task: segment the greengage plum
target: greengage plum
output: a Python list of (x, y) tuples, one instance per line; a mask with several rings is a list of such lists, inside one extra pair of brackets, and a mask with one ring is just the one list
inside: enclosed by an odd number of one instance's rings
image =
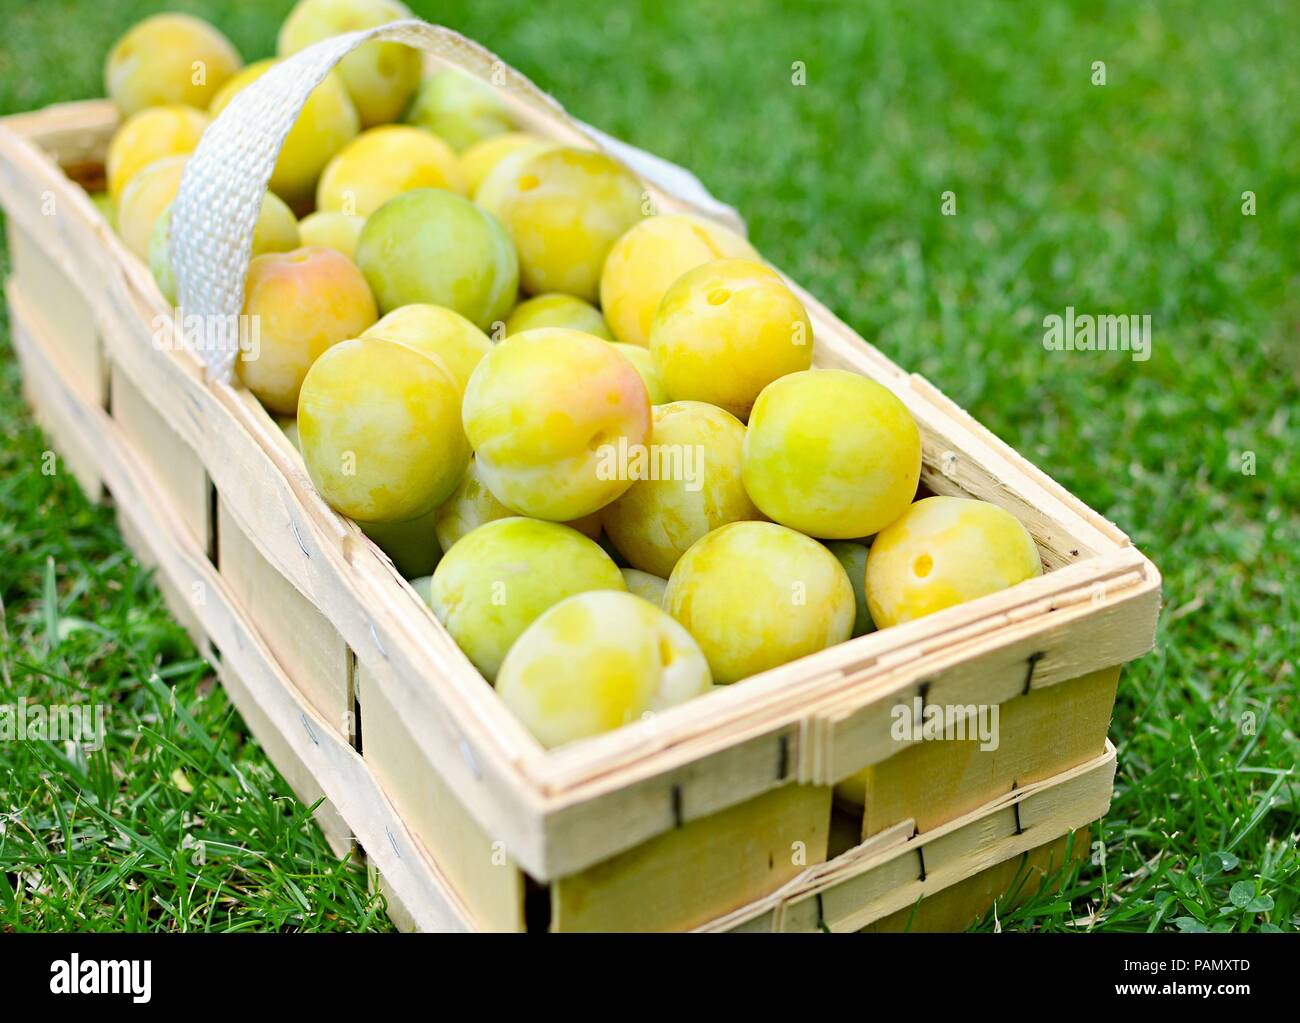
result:
[(546, 327), (563, 327), (584, 332), (608, 341), (614, 340), (598, 308), (574, 296), (561, 293), (548, 293), (530, 298), (516, 305), (505, 321), (505, 335), (509, 336), (528, 330)]
[(629, 592), (646, 600), (657, 607), (662, 607), (664, 595), (667, 585), (667, 579), (636, 569), (623, 566), (620, 570)]
[(447, 550), (433, 575), (431, 607), (464, 652), (489, 681), (494, 680), (509, 649), (529, 625), (547, 609), (567, 597), (590, 590), (626, 590), (619, 569), (593, 541), (565, 525), (520, 517), (493, 520), (471, 531)]
[(648, 345), (651, 322), (665, 292), (684, 273), (707, 262), (724, 258), (745, 258), (756, 261), (761, 257), (744, 237), (706, 218), (690, 214), (662, 214), (640, 221), (618, 239), (610, 250), (603, 267), (600, 283), (600, 302), (607, 321), (619, 341), (644, 346)]
[(537, 153), (520, 163), (499, 198), (493, 199), (495, 211), (514, 242), (519, 254), (522, 288), (532, 294), (561, 291), (593, 302), (598, 298), (601, 269), (614, 242), (643, 216), (643, 186), (628, 170), (604, 153), (570, 148), (556, 148)]
[(362, 337), (335, 344), (315, 361), (303, 382), (298, 405), (298, 423), (303, 455), (311, 478), (324, 499), (339, 512), (364, 523), (406, 521), (430, 514), (451, 494), (465, 470), (471, 453), (459, 423), (460, 395), (453, 376), (437, 358), (384, 338)]
[(456, 380), (462, 392), (478, 362), (493, 349), (492, 343), (487, 336), (465, 317), (448, 308), (427, 304), (411, 304), (394, 309), (365, 331), (366, 335), (380, 336), (438, 356)]
[(815, 537), (847, 539), (872, 535), (901, 516), (916, 494), (922, 459), (920, 431), (908, 409), (889, 389), (860, 374), (841, 370), (821, 369), (788, 374), (772, 382), (760, 393), (750, 415), (744, 455), (744, 484), (755, 504), (772, 520)]
[(178, 104), (144, 109), (128, 118), (116, 132), (110, 142), (106, 158), (106, 173), (109, 197), (115, 202), (119, 201), (126, 186), (135, 174), (154, 161), (168, 156), (187, 155), (194, 150), (211, 119), (204, 111), (185, 105)]
[(442, 189), (418, 189), (401, 194), (380, 207), (367, 220), (357, 244), (356, 257), (384, 313), (408, 304), (425, 303), (451, 308), (485, 331), (496, 321), (504, 319), (515, 301), (518, 287), (518, 260), (509, 236), (495, 218), (463, 197)]
[(880, 531), (873, 542), (866, 569), (866, 594), (872, 619), (879, 629), (909, 621), (999, 591), (1042, 573), (1042, 566), (1035, 542), (1020, 521), (999, 506), (974, 499), (940, 496), (915, 501), (893, 524)]
[(148, 260), (150, 242), (158, 220), (168, 208), (176, 196), (187, 159), (186, 155), (173, 155), (156, 160), (136, 173), (124, 190), (118, 205), (117, 223), (118, 233), (129, 250), (143, 260)]
[(655, 605), (629, 593), (598, 591), (575, 595), (551, 607), (530, 625), (506, 656), (495, 686), (503, 701), (543, 745), (550, 748), (613, 729), (708, 692), (712, 686), (707, 662), (690, 634)]
[(663, 607), (695, 637), (709, 662), (716, 683), (731, 683), (847, 640), (851, 636), (855, 615), (853, 587), (838, 560), (820, 543), (776, 523), (746, 521), (727, 524), (703, 537), (682, 556), (669, 579)]
[(329, 247), (355, 262), (356, 245), (365, 222), (365, 218), (333, 212), (319, 211), (308, 215), (298, 223), (302, 246)]
[(390, 522), (356, 522), (362, 531), (387, 555), (401, 574), (408, 578), (427, 576), (434, 570), (441, 557), (441, 550), (435, 535), (435, 522), (438, 509), (412, 519)]
[[(297, 212), (305, 212), (313, 201), (318, 180), (331, 159), (358, 134), (360, 127), (358, 116), (342, 80), (332, 71), (311, 93), (285, 140), (270, 179), (270, 188)], [(266, 73), (276, 62), (268, 59), (252, 64), (230, 79), (214, 98), (209, 112), (215, 116), (220, 114), (236, 94)]]
[(463, 175), (454, 152), (438, 137), (420, 129), (402, 125), (386, 125), (364, 131), (338, 152), (324, 169), (317, 187), (316, 209), (366, 217), (395, 196), (419, 188), (439, 188), (463, 194), (465, 190)]
[[(516, 514), (499, 501), (490, 491), (479, 474), (477, 459), (471, 458), (468, 468), (452, 495), (439, 507), (435, 527), (436, 535), (442, 551), (449, 550), (454, 543), (481, 525), (498, 519), (512, 517)], [(600, 512), (564, 524), (597, 541), (601, 532)]]
[(257, 319), (257, 349), (242, 354), (235, 364), (238, 376), (268, 409), (275, 413), (290, 414), (298, 407), (299, 393), (306, 373), (323, 352), (339, 342), (357, 337), (376, 320), (375, 304), (362, 275), (346, 257), (326, 248), (300, 248), (287, 253), (269, 253), (254, 258), (250, 263), (245, 290), (244, 316)]
[(180, 13), (165, 13), (152, 16), (136, 24), (115, 43), (109, 54), (105, 69), (106, 91), (123, 115), (128, 117), (146, 108), (179, 104), (205, 109), (217, 91), (241, 67), (242, 61), (236, 49), (222, 33), (202, 19)]
[[(337, 71), (357, 111), (363, 128), (395, 121), (400, 116), (418, 87), (421, 73), (421, 53), (400, 43), (368, 42), (346, 55), (337, 66)], [(287, 57), (323, 39), (412, 17), (411, 10), (397, 0), (299, 0), (281, 27), (278, 39), (278, 56)]]
[(460, 164), (469, 194), (473, 195), (496, 166), (506, 157), (521, 150), (538, 151), (549, 146), (548, 141), (538, 136), (523, 132), (508, 132), (483, 139), (466, 149), (460, 156)]
[(811, 325), (802, 304), (772, 269), (751, 260), (735, 258), (710, 261), (682, 275), (665, 293), (651, 323), (650, 349), (670, 400), (697, 400), (716, 404), (744, 421), (763, 387), (784, 375), (810, 368), (813, 346)]
[(587, 334), (561, 328), (544, 328), (519, 334), (495, 346), (474, 371), (464, 394), (463, 421), (483, 480), (500, 501), (520, 514), (558, 521), (574, 520), (602, 508), (632, 486), (632, 481), (618, 463), (620, 454), (650, 441), (651, 407), (646, 387), (633, 366), (606, 342)]
[(673, 402), (653, 407), (652, 446), (653, 461), (641, 478), (603, 511), (603, 525), (611, 540), (633, 567), (667, 578), (682, 555), (699, 539), (726, 523), (760, 517), (741, 481), (741, 458), (746, 429), (731, 413), (701, 402)]
[(854, 590), (856, 613), (852, 635), (854, 638), (875, 631), (875, 626), (868, 611), (865, 592), (865, 576), (869, 550), (866, 545), (847, 541), (831, 541), (826, 546), (841, 564), (849, 578)]
[(432, 132), (444, 139), (459, 153), (483, 140), (509, 131), (515, 126), (512, 115), (492, 87), (473, 75), (456, 69), (445, 69), (426, 77), (419, 85), (415, 99), (405, 117), (408, 123)]

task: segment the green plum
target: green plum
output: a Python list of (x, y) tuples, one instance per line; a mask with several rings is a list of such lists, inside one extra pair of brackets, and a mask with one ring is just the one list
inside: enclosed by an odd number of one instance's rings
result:
[(391, 199), (368, 217), (357, 244), (356, 260), (365, 275), (384, 313), (415, 302), (450, 307), (486, 332), (497, 320), (503, 321), (513, 305), (518, 287), (519, 262), (509, 236), (492, 216), (462, 196), (440, 189), (415, 189)]
[(446, 141), (458, 152), (464, 152), (481, 141), (510, 131), (515, 125), (508, 108), (491, 86), (476, 77), (457, 69), (448, 69), (435, 72), (420, 83), (415, 99), (406, 115), (407, 122), (434, 133)]

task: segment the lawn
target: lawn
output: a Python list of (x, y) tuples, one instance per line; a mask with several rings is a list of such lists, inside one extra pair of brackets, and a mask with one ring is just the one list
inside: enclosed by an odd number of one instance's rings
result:
[[(924, 375), (1021, 452), (1129, 533), (1165, 574), (1165, 602), (1156, 651), (1124, 671), (1111, 733), (1120, 755), (1115, 797), (1091, 857), (1061, 888), (980, 924), (1010, 930), (1297, 929), (1300, 925), (1300, 719), (1295, 656), (1300, 647), (1300, 411), (1300, 81), (1294, 71), (1300, 7), (1282, 0), (1248, 7), (1194, 3), (884, 3), (691, 0), (642, 4), (412, 2), (415, 11), (478, 38), (592, 124), (689, 167), (747, 218), (754, 243), (898, 363)], [(338, 860), (258, 748), (117, 534), (110, 510), (88, 504), (67, 474), (44, 475), (46, 443), (24, 409), (16, 367), (0, 324), (0, 703), (80, 699), (111, 704), (106, 750), (68, 758), (61, 744), (0, 742), (0, 927), (7, 929), (377, 929), (389, 926), (362, 873)], [(112, 38), (163, 6), (199, 13), (224, 29), (248, 60), (268, 55), (288, 3), (49, 2), (7, 6), (0, 50), (0, 114), (102, 94), (101, 63)], [(1152, 356), (1046, 350), (1043, 319), (1076, 312), (1151, 315)]]

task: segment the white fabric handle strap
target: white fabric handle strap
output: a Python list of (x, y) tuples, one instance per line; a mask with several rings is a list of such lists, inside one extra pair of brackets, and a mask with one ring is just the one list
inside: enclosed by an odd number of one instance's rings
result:
[(561, 117), (645, 179), (705, 214), (734, 226), (742, 224), (735, 211), (714, 199), (693, 175), (681, 168), (607, 136), (568, 117), (558, 103), (480, 45), (451, 30), (416, 20), (404, 20), (323, 40), (282, 61), (237, 94), (206, 131), (186, 166), (172, 211), (170, 249), (179, 303), (187, 324), (200, 323), (206, 336), (193, 346), (206, 363), (209, 379), (229, 381), (238, 352), (234, 329), (244, 301), (244, 284), (250, 260), (253, 228), (281, 148), (309, 95), (345, 55), (371, 40), (401, 43), (435, 54), (498, 88), (504, 88), (551, 117)]

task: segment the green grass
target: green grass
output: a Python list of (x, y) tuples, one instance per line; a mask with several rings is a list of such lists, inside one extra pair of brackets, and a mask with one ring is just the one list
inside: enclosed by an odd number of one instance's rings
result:
[[(1295, 4), (1103, 3), (1032, 4), (693, 2), (632, 4), (467, 2), (414, 3), (416, 9), (483, 41), (592, 123), (694, 169), (718, 195), (744, 211), (757, 245), (899, 363), (924, 375), (1085, 501), (1120, 524), (1165, 573), (1165, 604), (1156, 651), (1124, 672), (1111, 733), (1120, 751), (1116, 793), (1093, 857), (1063, 879), (1063, 891), (993, 915), (980, 926), (1039, 930), (1296, 929), (1300, 922), (1297, 684), (1300, 469), (1300, 379), (1300, 95), (1291, 43), (1300, 27)], [(257, 749), (116, 535), (109, 512), (86, 505), (66, 475), (41, 475), (42, 438), (28, 423), (11, 359), (0, 361), (0, 589), (8, 614), (2, 696), (111, 703), (108, 750), (83, 762), (41, 743), (0, 744), (0, 917), (12, 928), (384, 927), (358, 873), (341, 868)], [(9, 11), (0, 56), (0, 112), (95, 95), (107, 42), (156, 4), (50, 2)], [(1072, 304), (1079, 312), (1151, 314), (1153, 358), (1044, 351), (1042, 320)], [(218, 22), (249, 59), (269, 54), (285, 2), (251, 4), (173, 3)], [(206, 842), (206, 866), (195, 865), (185, 836)], [(955, 192), (958, 216), (941, 216), (942, 192)], [(1257, 216), (1241, 215), (1244, 191), (1256, 193)], [(807, 85), (791, 84), (792, 62), (806, 64)], [(1106, 85), (1090, 83), (1096, 60), (1106, 61)]]

